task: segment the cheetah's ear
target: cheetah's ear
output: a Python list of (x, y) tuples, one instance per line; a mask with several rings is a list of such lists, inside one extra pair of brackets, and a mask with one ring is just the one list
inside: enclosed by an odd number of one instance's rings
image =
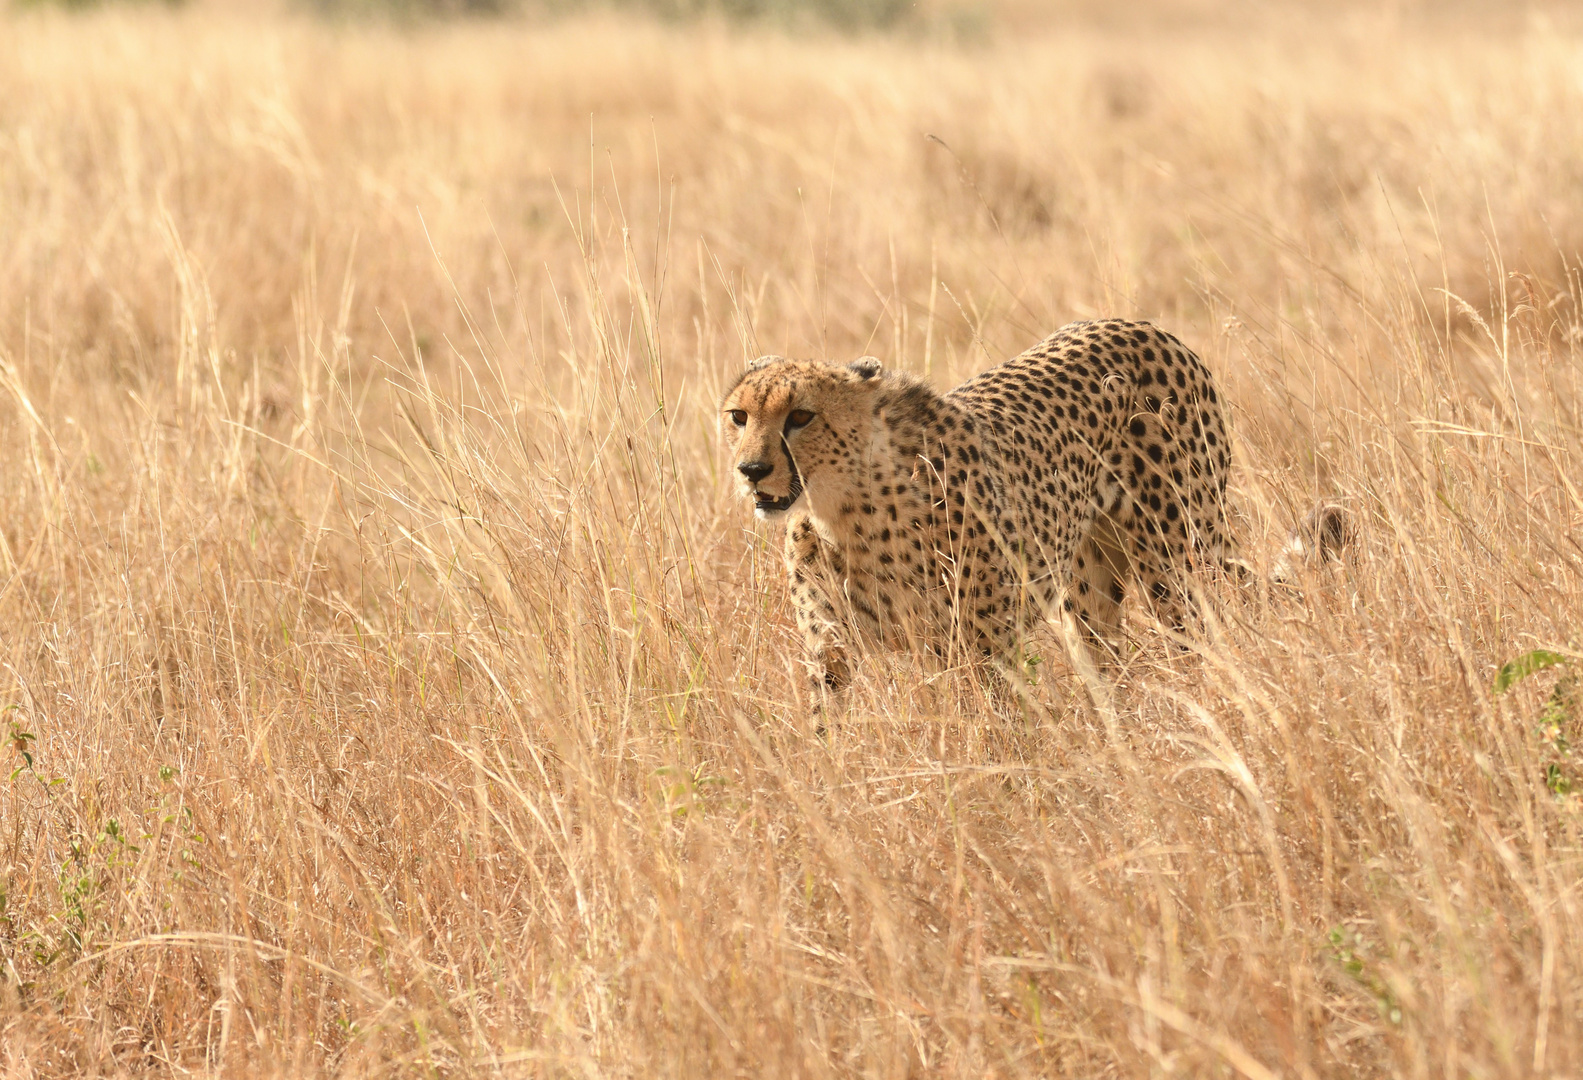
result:
[(872, 356), (866, 356), (858, 359), (848, 365), (848, 369), (864, 380), (869, 380), (875, 378), (881, 373), (882, 367), (881, 361), (877, 358)]

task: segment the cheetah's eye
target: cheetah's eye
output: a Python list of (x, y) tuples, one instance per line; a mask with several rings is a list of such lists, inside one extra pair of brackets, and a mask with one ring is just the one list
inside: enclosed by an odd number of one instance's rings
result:
[(806, 410), (794, 410), (788, 416), (786, 422), (786, 430), (790, 431), (802, 428), (808, 425), (814, 417), (814, 413)]
[(745, 426), (747, 419), (747, 413), (743, 410), (731, 410), (727, 413), (732, 423), (736, 426), (741, 427)]

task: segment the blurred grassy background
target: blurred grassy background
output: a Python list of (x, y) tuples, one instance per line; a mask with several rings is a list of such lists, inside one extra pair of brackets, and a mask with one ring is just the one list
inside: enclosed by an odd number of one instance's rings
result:
[(262, 4), (237, 0), (8, 0), (14, 9), (54, 7), (69, 10), (146, 3), (276, 15), (295, 9), (336, 17), (391, 18), (399, 21), (456, 17), (571, 17), (603, 13), (628, 13), (670, 21), (714, 18), (803, 29), (825, 27), (848, 30), (934, 31), (973, 41), (991, 32), (1015, 33), (1089, 26), (1162, 30), (1222, 26), (1250, 27), (1289, 24), (1295, 17), (1325, 23), (1352, 18), (1410, 19), (1422, 29), (1462, 27), (1472, 18), (1487, 28), (1521, 26), (1539, 20), (1549, 26), (1575, 26), (1582, 13), (1568, 0), (1335, 0), (1327, 4), (1314, 0), (1044, 0), (263, 0)]

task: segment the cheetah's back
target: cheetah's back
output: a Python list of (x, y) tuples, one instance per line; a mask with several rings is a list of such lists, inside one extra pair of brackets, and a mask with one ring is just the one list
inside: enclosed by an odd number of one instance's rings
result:
[(1002, 586), (1017, 593), (1012, 621), (1020, 624), (1050, 608), (1065, 587), (1067, 606), (1096, 637), (1110, 638), (1116, 629), (1127, 582), (1139, 581), (1165, 621), (1180, 625), (1185, 616), (1183, 588), (1186, 576), (1203, 567), (1223, 565), (1230, 553), (1223, 508), (1230, 457), (1223, 412), (1212, 378), (1197, 357), (1175, 337), (1144, 322), (1104, 321), (1071, 324), (1022, 354), (963, 383), (945, 397), (973, 416), (998, 481), (998, 498), (983, 501), (994, 551), (982, 553), (998, 565)]

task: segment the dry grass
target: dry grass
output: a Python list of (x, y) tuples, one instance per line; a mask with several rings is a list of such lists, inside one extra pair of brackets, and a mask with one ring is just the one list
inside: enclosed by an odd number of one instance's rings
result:
[[(1536, 727), (1555, 668), (1493, 697), (1496, 666), (1521, 651), (1579, 644), (1583, 199), (1583, 43), (1541, 20), (1415, 22), (1409, 15), (1170, 22), (1130, 38), (1097, 21), (958, 50), (902, 40), (841, 41), (585, 21), (552, 27), (336, 28), (201, 9), (0, 17), (0, 701), (10, 733), (0, 808), (0, 1062), (16, 1076), (149, 1071), (667, 1076), (1583, 1076), (1583, 799), (1578, 764)], [(812, 735), (775, 547), (723, 479), (712, 412), (724, 377), (761, 350), (842, 358), (869, 351), (948, 386), (1070, 319), (1102, 313), (1155, 318), (1205, 355), (1236, 407), (1237, 505), (1255, 562), (1316, 496), (1348, 496), (1364, 521), (1355, 566), (1311, 581), (1301, 601), (1228, 596), (1198, 649), (1171, 654), (1139, 623), (1140, 654), (1117, 681), (1085, 681), (1049, 657), (1028, 708), (999, 706), (974, 673), (873, 656), (824, 742)]]

